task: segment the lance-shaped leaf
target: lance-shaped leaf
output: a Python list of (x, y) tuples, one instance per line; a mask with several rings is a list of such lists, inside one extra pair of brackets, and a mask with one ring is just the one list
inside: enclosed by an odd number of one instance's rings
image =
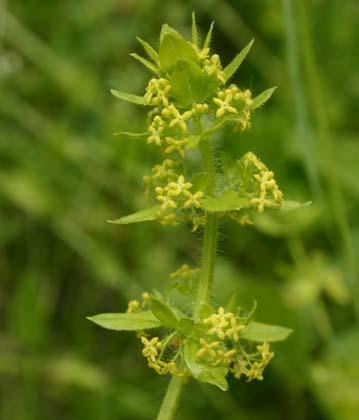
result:
[(147, 329), (156, 328), (161, 326), (161, 322), (149, 311), (143, 311), (145, 312), (131, 313), (105, 313), (92, 316), (87, 318), (87, 319), (104, 328), (117, 331), (134, 331)]
[(201, 382), (208, 383), (216, 386), (220, 388), (221, 390), (226, 391), (228, 390), (228, 384), (226, 380), (226, 376), (228, 373), (228, 368), (224, 367), (214, 367), (203, 363), (196, 357), (199, 350), (201, 348), (198, 342), (193, 340), (188, 339), (185, 344), (184, 353), (185, 360), (187, 367), (194, 378)]
[(180, 319), (178, 323), (177, 328), (180, 332), (187, 336), (192, 332), (194, 324), (194, 320), (190, 318), (186, 317), (184, 317)]
[(201, 140), (202, 136), (200, 135), (190, 135), (187, 137), (188, 143), (187, 142), (186, 147), (188, 150), (192, 150), (196, 148), (199, 144)]
[(120, 131), (122, 132), (117, 132), (113, 134), (116, 136), (125, 136), (138, 139), (146, 137), (149, 135), (147, 132), (139, 133), (130, 132)]
[(226, 66), (224, 70), (225, 76), (225, 80), (227, 81), (237, 70), (249, 52), (253, 44), (254, 40), (252, 39), (237, 55), (232, 61), (229, 65)]
[(288, 338), (288, 337), (292, 332), (294, 330), (284, 327), (280, 326), (272, 325), (251, 321), (241, 335), (241, 338), (252, 341), (259, 342), (271, 342), (282, 341)]
[(158, 206), (153, 206), (155, 207), (148, 208), (129, 215), (127, 215), (118, 219), (112, 220), (108, 220), (109, 223), (120, 224), (128, 224), (146, 221), (151, 221), (156, 219), (157, 213), (160, 207)]
[(207, 188), (208, 178), (207, 172), (199, 172), (194, 174), (190, 182), (192, 183), (194, 192), (195, 191), (203, 191)]
[(156, 66), (146, 59), (142, 57), (135, 53), (131, 53), (130, 55), (142, 64), (151, 71), (156, 74), (159, 74), (159, 72)]
[(154, 316), (165, 326), (171, 328), (176, 328), (178, 322), (177, 318), (175, 314), (170, 307), (170, 306), (163, 302), (162, 300), (152, 297), (151, 300), (151, 310)]
[(212, 21), (209, 30), (207, 34), (203, 45), (203, 49), (209, 48), (210, 46), (212, 35), (213, 30), (214, 26), (214, 21)]
[(186, 107), (195, 102), (199, 102), (200, 95), (202, 91), (203, 82), (204, 78), (200, 67), (192, 61), (179, 59), (176, 63), (171, 79), (171, 95), (178, 101), (181, 106)]
[(111, 93), (116, 97), (123, 100), (140, 105), (148, 105), (148, 104), (144, 98), (140, 96), (122, 92), (117, 90), (111, 89)]
[(137, 39), (141, 44), (146, 52), (150, 58), (152, 58), (154, 62), (157, 62), (158, 58), (158, 54), (155, 50), (150, 44), (138, 37), (137, 38)]
[(198, 32), (196, 23), (195, 12), (192, 12), (192, 43), (197, 46), (198, 46)]
[(276, 87), (272, 87), (264, 91), (253, 99), (253, 104), (251, 108), (251, 109), (255, 109), (261, 106), (270, 99), (270, 98), (276, 89)]
[(191, 62), (198, 62), (198, 57), (197, 53), (192, 45), (188, 42), (176, 31), (167, 25), (164, 25), (161, 33), (161, 37), (159, 53), (159, 60), (161, 69), (165, 71), (169, 71), (174, 68), (178, 61), (179, 60), (187, 60)]
[(247, 207), (250, 205), (249, 199), (247, 197), (243, 197), (239, 196), (237, 192), (233, 191), (225, 191), (223, 194), (217, 197), (210, 197), (208, 196), (202, 199), (201, 204), (203, 209), (209, 212), (221, 212), (237, 210)]

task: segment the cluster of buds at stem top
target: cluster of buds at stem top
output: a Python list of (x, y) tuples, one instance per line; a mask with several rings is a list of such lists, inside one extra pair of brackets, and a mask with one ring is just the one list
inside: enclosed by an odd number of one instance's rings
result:
[[(210, 141), (209, 137), (225, 125), (232, 125), (237, 132), (249, 129), (251, 125), (251, 112), (263, 103), (252, 98), (251, 90), (227, 83), (238, 67), (238, 56), (227, 66), (223, 68), (218, 54), (211, 54), (209, 46), (210, 32), (201, 49), (196, 39), (191, 43), (186, 41), (175, 31), (166, 26), (161, 35), (161, 46), (158, 54), (148, 45), (144, 48), (156, 65), (151, 64), (146, 59), (141, 61), (157, 75), (149, 80), (143, 97), (136, 100), (148, 108), (146, 139), (149, 145), (156, 146), (163, 156), (163, 163), (155, 165), (151, 175), (145, 176), (147, 206), (159, 207), (155, 218), (162, 224), (175, 226), (182, 222), (191, 222), (193, 233), (206, 225), (209, 211), (205, 204), (208, 185), (204, 189), (195, 191), (193, 185), (194, 176), (188, 175), (187, 156), (194, 148), (200, 148), (201, 143)], [(265, 167), (261, 170), (257, 164), (258, 171), (255, 175), (255, 191), (248, 191), (244, 188), (236, 190), (242, 196), (246, 196), (251, 200), (246, 209), (241, 207), (241, 211), (229, 209), (226, 215), (243, 225), (252, 223), (249, 215), (255, 207), (260, 214), (267, 207), (274, 207), (281, 204), (282, 194), (277, 185), (273, 173)], [(172, 49), (172, 45), (178, 45), (178, 58)], [(247, 53), (251, 45), (247, 45)]]

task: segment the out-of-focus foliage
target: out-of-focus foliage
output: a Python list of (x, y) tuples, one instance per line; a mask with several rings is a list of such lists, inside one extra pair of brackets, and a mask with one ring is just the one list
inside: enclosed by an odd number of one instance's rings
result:
[(236, 290), (243, 307), (252, 308), (254, 295), (259, 302), (256, 318), (295, 329), (289, 340), (279, 348), (265, 381), (257, 384), (232, 383), (230, 394), (189, 383), (178, 419), (316, 419), (355, 420), (358, 416), (358, 302), (359, 225), (358, 220), (359, 185), (358, 96), (358, 56), (357, 50), (359, 7), (356, 1), (229, 1), (202, 0), (194, 2), (147, 0), (34, 1), (0, 1), (0, 296), (0, 418), (16, 420), (50, 418), (85, 420), (150, 419), (155, 415), (167, 381), (152, 374), (135, 348), (136, 340), (128, 334), (108, 334), (85, 320), (89, 313), (124, 311), (127, 300), (147, 289), (171, 287), (170, 272), (186, 260), (198, 260), (199, 238), (180, 228), (164, 229), (154, 222), (130, 228), (105, 223), (145, 206), (140, 178), (153, 166), (157, 156), (136, 140), (113, 136), (116, 131), (139, 131), (144, 117), (136, 106), (115, 99), (109, 94), (111, 88), (142, 94), (147, 76), (142, 66), (127, 51), (139, 52), (136, 35), (154, 44), (163, 21), (190, 35), (190, 15), (194, 8), (203, 37), (212, 19), (216, 21), (215, 47), (227, 61), (254, 37), (256, 45), (233, 80), (259, 93), (268, 86), (278, 85), (272, 100), (254, 118), (253, 129), (241, 136), (228, 133), (221, 141), (223, 147), (238, 157), (249, 149), (263, 157), (275, 171), (287, 199), (312, 200), (311, 208), (286, 214), (265, 213), (256, 229), (229, 224), (222, 229), (224, 256), (216, 271), (219, 303), (226, 302), (231, 289)]

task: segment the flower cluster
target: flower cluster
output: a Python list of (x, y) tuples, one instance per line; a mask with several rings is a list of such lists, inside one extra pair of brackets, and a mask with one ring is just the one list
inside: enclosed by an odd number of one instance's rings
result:
[(164, 340), (160, 341), (159, 337), (154, 337), (149, 339), (144, 336), (141, 336), (141, 341), (144, 346), (142, 352), (143, 356), (147, 359), (149, 367), (155, 370), (157, 374), (162, 375), (169, 374), (177, 376), (183, 376), (187, 374), (187, 369), (179, 369), (176, 360), (176, 355), (172, 360), (168, 361), (163, 360), (164, 353), (169, 344), (170, 344), (167, 339), (167, 344)]
[(256, 347), (255, 351), (251, 351), (242, 344), (241, 338), (241, 334), (246, 328), (246, 323), (244, 318), (236, 317), (232, 312), (225, 312), (224, 307), (219, 307), (218, 312), (203, 320), (203, 324), (209, 329), (206, 331), (207, 339), (200, 337), (199, 342), (200, 347), (195, 356), (203, 363), (215, 367), (221, 366), (229, 369), (237, 379), (244, 375), (248, 381), (255, 379), (262, 380), (262, 375), (265, 368), (274, 356), (274, 353), (270, 351), (269, 343), (264, 342)]
[(256, 168), (256, 173), (253, 174), (253, 178), (256, 184), (257, 193), (260, 195), (251, 199), (251, 204), (258, 207), (258, 212), (263, 213), (265, 207), (269, 207), (269, 208), (277, 206), (278, 207), (281, 203), (283, 198), (283, 194), (281, 190), (280, 190), (274, 177), (274, 173), (268, 169), (266, 165), (252, 152), (249, 152), (243, 156), (243, 162), (250, 164)]
[[(217, 311), (200, 321), (197, 325), (199, 329), (193, 332), (189, 332), (187, 336), (180, 331), (175, 330), (169, 331), (162, 339), (158, 335), (150, 337), (145, 330), (138, 330), (137, 334), (143, 346), (142, 354), (147, 360), (149, 367), (153, 369), (160, 375), (168, 374), (187, 377), (191, 375), (188, 370), (180, 360), (186, 359), (184, 355), (184, 348), (188, 342), (194, 343), (196, 347), (194, 357), (196, 363), (209, 369), (222, 368), (227, 372), (231, 372), (235, 378), (247, 377), (248, 382), (255, 379), (262, 380), (264, 370), (274, 356), (268, 343), (264, 342), (255, 346), (251, 346), (243, 335), (248, 325), (249, 316), (242, 317), (219, 307)], [(142, 302), (135, 300), (129, 301), (127, 313), (131, 314), (146, 311), (150, 308), (151, 296), (146, 291), (142, 296)], [(192, 268), (185, 264), (180, 267), (177, 271), (171, 274), (171, 279), (194, 279), (200, 270)]]
[(206, 58), (204, 59), (203, 66), (203, 70), (206, 75), (210, 76), (214, 76), (221, 84), (225, 84), (226, 82), (219, 55), (218, 54), (214, 54), (208, 58), (209, 49), (202, 51), (202, 56), (206, 54)]

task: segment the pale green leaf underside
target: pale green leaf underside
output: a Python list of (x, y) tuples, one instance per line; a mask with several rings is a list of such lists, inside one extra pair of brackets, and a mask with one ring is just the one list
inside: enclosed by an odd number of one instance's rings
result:
[(159, 205), (154, 207), (148, 208), (129, 215), (122, 217), (118, 219), (108, 221), (109, 223), (120, 224), (128, 224), (146, 221), (151, 221), (156, 219), (156, 216), (159, 209)]
[(228, 211), (239, 210), (245, 207), (248, 207), (250, 203), (248, 198), (238, 196), (238, 193), (234, 191), (226, 191), (220, 196), (215, 198), (213, 197), (205, 197), (201, 202), (203, 209), (209, 212), (223, 212)]
[(261, 106), (270, 99), (270, 98), (276, 89), (276, 87), (272, 87), (264, 91), (257, 96), (253, 99), (253, 104), (251, 108), (251, 109), (255, 109)]
[(144, 97), (127, 93), (122, 92), (117, 90), (111, 89), (111, 93), (116, 97), (123, 100), (140, 105), (148, 105), (148, 104), (144, 98)]
[(236, 56), (229, 65), (226, 66), (224, 70), (225, 76), (225, 80), (228, 81), (237, 70), (249, 52), (253, 44), (254, 40), (252, 39)]
[(252, 341), (261, 342), (271, 342), (282, 341), (288, 338), (288, 336), (292, 333), (292, 329), (287, 328), (279, 326), (260, 323), (252, 321), (248, 325), (247, 327), (241, 335), (241, 338)]
[(188, 368), (190, 372), (194, 378), (201, 382), (208, 383), (216, 386), (220, 388), (221, 390), (226, 391), (228, 390), (228, 384), (226, 380), (226, 376), (228, 372), (228, 368), (220, 367), (215, 367), (201, 363), (197, 358), (196, 355), (200, 347), (197, 343), (191, 340), (188, 340), (185, 345), (184, 352), (185, 361)]
[(135, 331), (140, 330), (160, 327), (161, 323), (149, 310), (144, 312), (134, 313), (104, 313), (89, 317), (87, 319), (104, 328), (117, 331)]

